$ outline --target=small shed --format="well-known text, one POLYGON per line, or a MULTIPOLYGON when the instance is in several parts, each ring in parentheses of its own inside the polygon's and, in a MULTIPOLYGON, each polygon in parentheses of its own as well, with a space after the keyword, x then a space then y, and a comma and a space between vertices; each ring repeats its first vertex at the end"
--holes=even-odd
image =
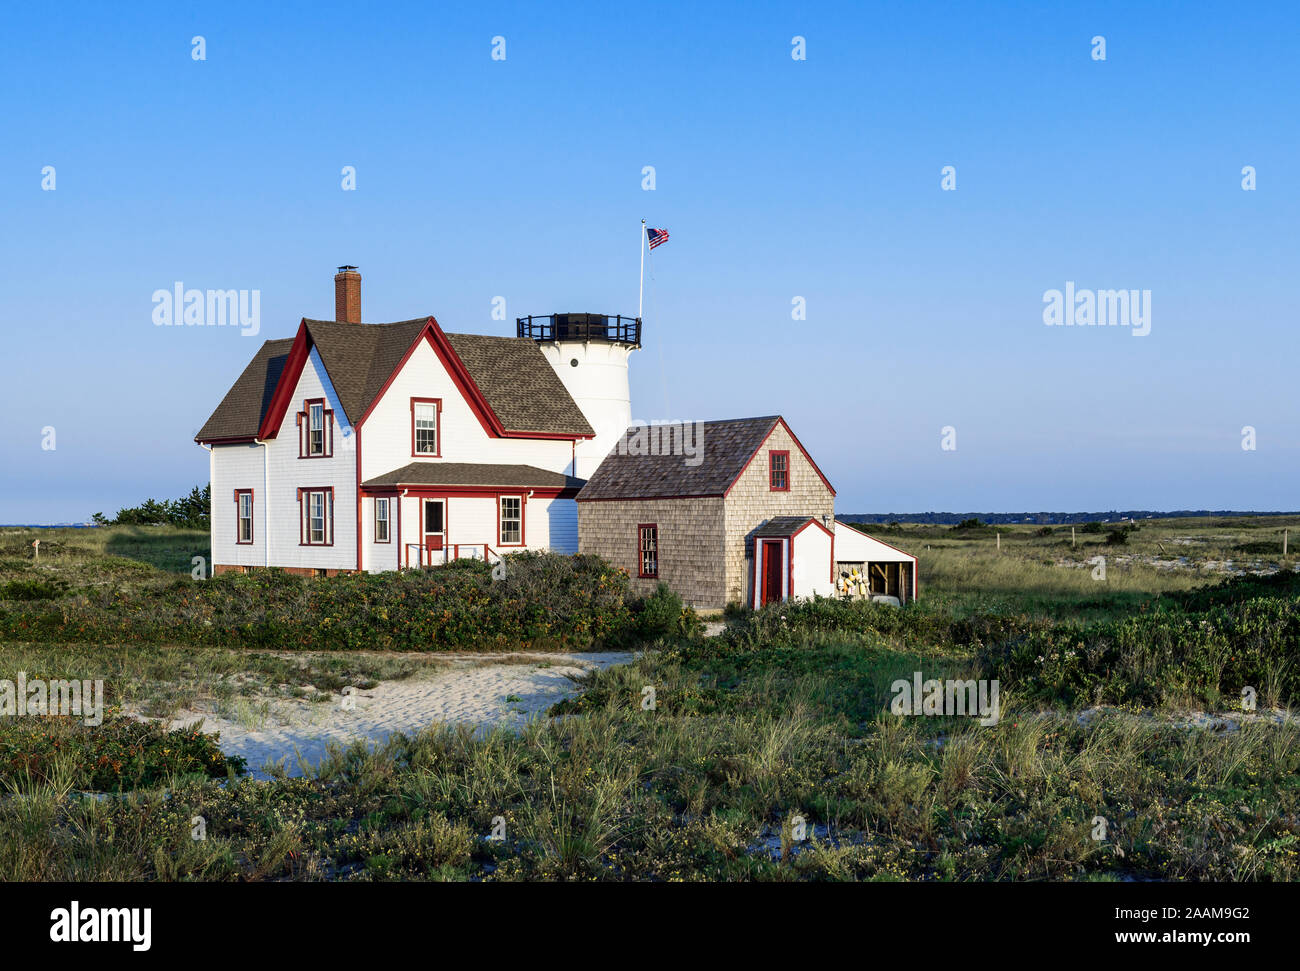
POLYGON ((756 608, 793 597, 833 596, 835 591, 832 556, 834 532, 816 518, 811 516, 780 516, 769 520, 753 532, 753 559, 752 606, 756 608))
POLYGON ((659 426, 658 447, 646 436, 648 426, 632 426, 604 459, 577 496, 579 552, 597 554, 628 573, 631 592, 646 597, 664 582, 694 608, 715 609, 731 604, 746 605, 834 590, 831 544, 835 491, 781 416, 759 417, 659 426), (755 583, 766 576, 772 587, 755 595, 755 583), (779 532, 756 536, 759 530, 768 527, 779 532), (666 431, 675 427, 680 434, 674 440, 666 431), (776 520, 790 525, 770 526, 776 520))
POLYGON ((874 537, 868 535, 848 524, 835 520, 834 527, 835 587, 837 594, 903 604, 917 598, 919 587, 917 558, 874 537))

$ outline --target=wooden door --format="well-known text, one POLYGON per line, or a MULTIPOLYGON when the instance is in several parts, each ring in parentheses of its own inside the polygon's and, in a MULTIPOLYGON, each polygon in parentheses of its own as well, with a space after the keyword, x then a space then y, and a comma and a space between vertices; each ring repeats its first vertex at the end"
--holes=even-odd
POLYGON ((443 550, 445 541, 445 501, 441 499, 425 499, 423 503, 423 538, 425 550, 430 554, 430 562, 432 562, 432 553, 443 550))
POLYGON ((783 600, 784 580, 782 544, 780 540, 774 541, 768 540, 762 542, 762 589, 760 605, 776 602, 783 600))

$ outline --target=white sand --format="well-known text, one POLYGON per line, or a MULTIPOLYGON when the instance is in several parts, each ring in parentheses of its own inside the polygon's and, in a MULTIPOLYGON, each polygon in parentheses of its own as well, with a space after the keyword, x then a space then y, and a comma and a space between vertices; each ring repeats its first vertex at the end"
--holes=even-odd
POLYGON ((233 719, 219 715, 213 710, 184 711, 170 723, 175 729, 202 721, 203 732, 219 732, 222 752, 246 758, 251 776, 266 779, 265 764, 282 762, 289 775, 303 775, 302 763, 317 766, 331 743, 347 746, 358 740, 379 744, 394 732, 412 734, 437 722, 471 725, 484 730, 496 726, 517 729, 555 703, 579 693, 568 676, 631 661, 635 654, 624 652, 578 654, 527 654, 517 663, 481 664, 492 655, 460 655, 405 680, 382 682, 369 689, 352 689, 350 709, 337 693, 327 703, 287 698, 264 699, 243 707, 252 710, 233 719), (264 718, 261 712, 262 704, 270 707, 264 718))

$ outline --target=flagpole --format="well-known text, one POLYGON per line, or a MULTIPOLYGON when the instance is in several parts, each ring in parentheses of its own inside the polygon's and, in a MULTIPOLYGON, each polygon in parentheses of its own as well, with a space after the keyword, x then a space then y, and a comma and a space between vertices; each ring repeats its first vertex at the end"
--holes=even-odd
POLYGON ((646 236, 645 227, 645 219, 641 219, 640 240, 640 281, 637 318, 640 320, 642 316, 643 297, 644 287, 644 267, 646 236))

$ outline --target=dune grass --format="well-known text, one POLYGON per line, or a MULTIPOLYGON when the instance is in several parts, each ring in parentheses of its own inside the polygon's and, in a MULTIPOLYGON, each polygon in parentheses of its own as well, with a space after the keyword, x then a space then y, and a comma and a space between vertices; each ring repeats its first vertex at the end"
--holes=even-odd
MULTIPOLYGON (((310 778, 212 780, 181 772, 107 799, 78 795, 75 764, 52 768, 39 778, 12 772, 0 802, 0 879, 223 880, 1294 880, 1300 877, 1300 728, 1282 712, 1243 712, 1230 679, 1280 669, 1277 691, 1260 702, 1292 703, 1285 670, 1299 655, 1300 580, 1281 557, 1242 551, 1239 563, 1276 577, 1225 582, 1224 554, 1272 534, 1268 523, 1160 522, 1108 546, 1102 533, 1071 549, 1068 530, 1038 537, 1030 527, 1008 530, 997 552, 991 536, 917 530, 885 538, 922 556, 922 601, 904 609, 828 604, 738 615, 722 638, 668 638, 633 663, 589 674, 580 697, 516 734, 440 726, 372 748, 336 749, 310 778), (919 670, 928 678, 1000 678, 1003 712, 994 727, 959 717, 901 717, 888 713, 891 684, 919 670), (1220 730, 1202 728, 1183 709, 1217 700, 1236 715, 1220 730), (1106 581, 1071 562, 1107 555, 1106 581), (1062 649, 1056 667, 1037 661, 1039 643, 1062 649), (1152 561, 1185 556, 1189 563, 1166 568, 1152 561), (193 839, 194 819, 203 820, 205 839, 193 839)), ((191 647, 0 644, 0 663, 64 676, 97 662, 119 682, 114 698, 154 699, 160 708, 223 681, 249 707, 272 685, 400 676, 407 657, 344 652, 323 656, 191 647)))

